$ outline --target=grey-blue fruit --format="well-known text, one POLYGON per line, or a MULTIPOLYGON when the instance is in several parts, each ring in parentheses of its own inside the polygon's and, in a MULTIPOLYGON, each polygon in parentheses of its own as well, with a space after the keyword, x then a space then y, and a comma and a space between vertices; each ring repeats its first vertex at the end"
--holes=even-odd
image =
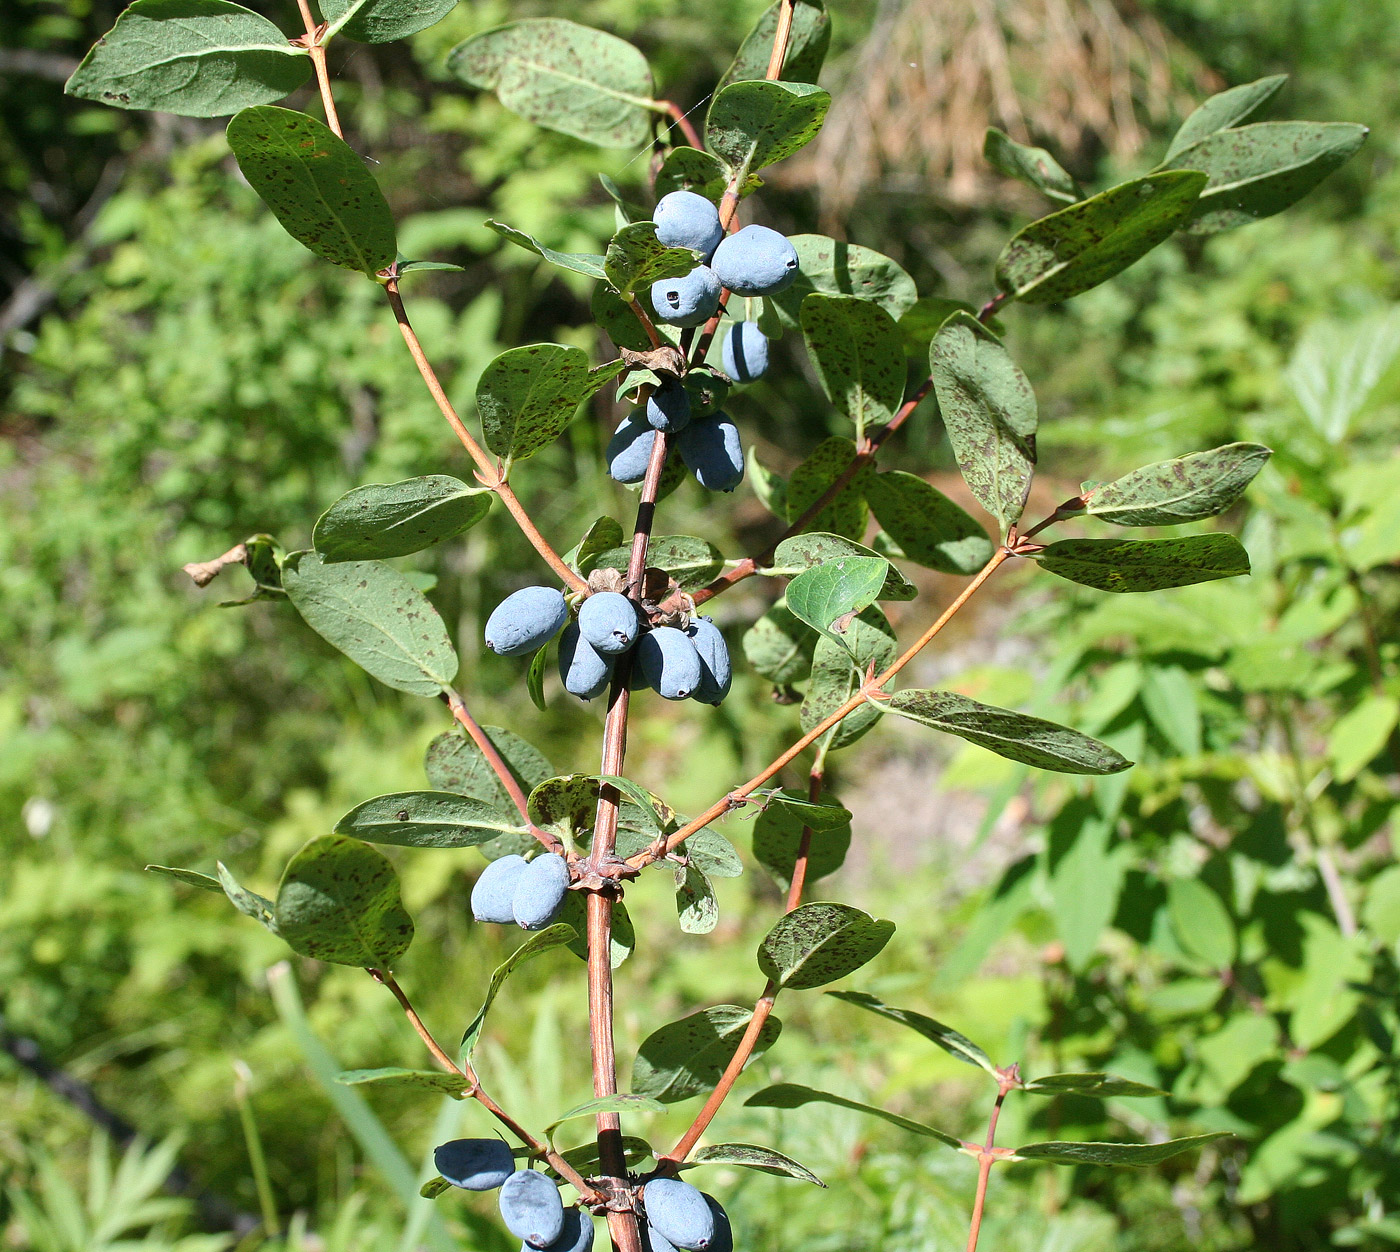
POLYGON ((732 683, 732 667, 729 651, 723 635, 709 617, 696 617, 685 631, 701 659, 702 675, 700 685, 692 697, 706 704, 719 705, 728 694, 732 683))
POLYGON ((611 658, 601 655, 581 633, 579 625, 570 623, 561 636, 558 655, 558 668, 565 690, 584 700, 590 700, 606 691, 611 678, 613 665, 611 658))
POLYGON ((732 1228, 726 1212, 716 1199, 708 1193, 702 1193, 707 1205, 710 1209, 715 1223, 715 1234, 709 1252, 733 1252, 734 1246, 732 1228))
POLYGON ((702 1193, 690 1184, 675 1179, 657 1178, 647 1183, 643 1191, 643 1201, 648 1222, 655 1231, 677 1248, 692 1252, 708 1252, 715 1238, 715 1221, 714 1216, 702 1193))
POLYGON ((766 372, 769 362, 769 350, 768 339, 761 331, 757 323, 750 321, 741 321, 732 326, 722 340, 721 359, 724 372, 736 382, 745 383, 755 380, 766 372))
POLYGON ((579 608, 578 625, 583 637, 597 652, 606 656, 615 656, 627 652, 636 642, 641 625, 635 605, 630 599, 618 592, 598 592, 588 597, 579 608))
MULTIPOLYGON (((548 1246, 544 1252, 589 1252, 594 1243, 594 1225, 589 1215, 576 1208, 570 1208, 565 1211, 563 1230, 559 1238, 548 1246)), ((530 1245, 523 1242, 521 1252, 529 1252, 530 1245)))
POLYGON ((678 438, 677 447, 683 461, 703 486, 714 491, 732 491, 743 480, 745 469, 739 430, 722 410, 708 417, 694 420, 678 438))
POLYGON ((684 632, 673 627, 660 626, 648 631, 638 642, 635 662, 647 684, 666 700, 684 700, 694 694, 702 681, 702 665, 696 649, 684 632))
POLYGON ((487 1191, 501 1186, 516 1169, 509 1145, 498 1139, 458 1139, 440 1145, 434 1151, 434 1165, 445 1180, 457 1187, 474 1191, 487 1191))
POLYGON ((516 881, 512 909, 515 922, 525 930, 538 930, 547 927, 556 917, 563 903, 570 880, 568 866, 563 857, 553 853, 547 853, 531 861, 516 881))
POLYGON ((648 1222, 644 1222, 641 1226, 644 1252, 679 1252, 676 1248, 648 1222))
POLYGON ((478 878, 473 888, 470 899, 473 915, 478 921, 502 924, 514 923, 513 900, 517 881, 529 865, 523 856, 510 854, 490 862, 478 878))
POLYGON ((650 294, 653 307, 660 321, 683 327, 697 326, 709 319, 717 311, 721 294, 721 285, 713 271, 707 266, 701 264, 682 277, 659 280, 652 285, 650 294))
POLYGON ((563 625, 567 617, 567 607, 562 593, 554 587, 533 586, 521 589, 504 599, 489 616, 484 632, 486 647, 501 656, 516 656, 535 651, 549 641, 563 625))
POLYGON ((692 405, 689 391, 677 379, 667 379, 654 389, 645 406, 645 416, 649 425, 655 429, 669 433, 679 432, 689 423, 692 413, 692 405))
POLYGON ((641 482, 645 476, 654 443, 658 432, 649 425, 642 410, 637 408, 618 426, 605 451, 609 475, 617 481, 626 484, 641 482))
POLYGON ((722 286, 739 295, 752 296, 775 294, 794 282, 798 271, 798 258, 795 248, 784 235, 765 226, 752 224, 726 237, 719 245, 711 261, 711 267, 722 286))
POLYGON ((533 1249, 544 1249, 560 1238, 564 1227, 565 1210, 556 1187, 544 1174, 530 1170, 517 1170, 507 1178, 499 1193, 498 1206, 502 1219, 508 1230, 533 1249))
POLYGON ((709 200, 694 192, 680 190, 666 194, 658 203, 653 216, 658 240, 663 244, 691 249, 708 257, 720 242, 724 234, 717 207, 709 200))

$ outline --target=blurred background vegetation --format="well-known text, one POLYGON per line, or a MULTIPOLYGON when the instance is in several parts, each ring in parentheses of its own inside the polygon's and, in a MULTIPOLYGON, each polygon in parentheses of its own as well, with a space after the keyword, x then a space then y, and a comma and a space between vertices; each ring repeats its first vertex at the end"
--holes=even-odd
MULTIPOLYGON (((929 295, 985 300, 992 259, 1011 230, 1047 207, 988 173, 977 156, 987 123, 1048 146, 1086 183, 1150 167, 1195 98, 1273 72, 1293 75, 1271 115, 1369 123, 1368 147, 1299 208, 1243 231, 1161 248, 1125 275, 1059 309, 1007 311, 1008 338, 1041 397, 1043 503, 1138 464, 1240 438, 1270 443, 1277 456, 1231 518, 1254 559, 1254 578, 1144 597, 1108 598, 1020 570, 985 593, 914 677, 1074 723, 1141 762, 1130 774, 1092 784, 1028 777, 1008 762, 889 725, 833 761, 832 790, 857 816, 847 869, 816 889, 895 919, 898 935, 857 985, 945 1020, 1029 1073, 1104 1067, 1166 1087, 1169 1100, 1011 1104, 1001 1138, 1137 1138, 1224 1128, 1237 1137, 1151 1172, 1015 1167, 996 1177, 983 1245, 1001 1252, 1384 1248, 1400 1245, 1400 869, 1395 866, 1398 742, 1400 230, 1400 4, 1393 0, 853 0, 833 6, 837 40, 822 80, 838 98, 824 137, 751 202, 773 226, 837 234, 894 255, 929 295)), ((323 1082, 329 1068, 422 1061, 390 998, 359 971, 301 961, 269 978, 286 949, 216 899, 141 872, 148 861, 208 869, 216 857, 264 892, 294 849, 368 794, 422 786, 421 754, 444 716, 377 686, 274 602, 220 610, 249 587, 239 570, 201 593, 178 570, 260 530, 304 547, 317 513, 350 486, 461 467, 374 288, 312 260, 233 175, 221 123, 113 111, 62 97, 62 79, 120 9, 112 0, 12 0, 0 13, 0 997, 0 1244, 51 1251, 260 1247, 269 1207, 288 1249, 509 1248, 469 1199, 412 1200, 423 1154, 452 1132, 486 1132, 477 1109, 394 1094, 362 1102, 323 1082)), ((566 250, 594 251, 613 225, 599 170, 645 195, 646 154, 601 152, 535 128, 445 78, 444 53, 466 35, 513 17, 559 14, 615 31, 644 48, 663 92, 690 109, 709 93, 762 0, 464 3, 408 45, 333 47, 344 113, 400 216, 402 250, 466 267, 405 280, 419 333, 465 409, 480 369, 505 346, 554 339, 601 351, 583 280, 542 267, 483 228, 495 216, 566 250)), ((744 1110, 744 1090, 788 1078, 885 1104, 964 1136, 980 1135, 990 1096, 977 1077, 904 1031, 819 995, 785 1002, 783 1042, 755 1065, 715 1132, 785 1148, 832 1184, 822 1194, 760 1175, 715 1179, 748 1249, 961 1248, 975 1166, 966 1157, 836 1109, 744 1110)), ((676 935, 669 896, 639 888, 629 899, 643 942, 620 974, 620 1055, 671 1017, 758 991, 751 953, 780 899, 760 870, 721 884, 722 924, 709 938, 676 935)), ((483 1071, 503 1103, 532 1125, 589 1095, 581 966, 553 952, 521 972, 488 1031, 483 1071)), ((643 701, 628 770, 684 810, 710 798, 789 739, 796 714, 749 673, 720 713, 677 717, 643 701)), ((504 947, 468 920, 473 854, 419 853, 397 858, 420 930, 399 975, 442 1036, 464 1025, 504 947)), ((514 481, 562 549, 601 511, 630 519, 629 497, 600 474, 599 449, 615 418, 603 398, 514 481)), ((413 559, 460 641, 477 639, 484 611, 540 569, 501 509, 463 539, 413 559)), ((481 720, 517 729, 565 769, 592 768, 602 714, 558 700, 542 715, 524 697, 520 667, 465 646, 463 681, 481 720)), ((835 428, 789 340, 771 372, 732 406, 763 462, 784 472, 835 428)), ((719 510, 688 488, 667 501, 665 532, 706 534, 736 556, 770 533, 771 520, 747 488, 719 510)), ((959 488, 930 407, 881 460, 959 488)), ((755 579, 715 606, 733 642, 776 593, 755 579)), ((641 1127, 668 1145, 686 1125, 683 1104, 641 1127)), ((298 29, 291 4, 253 2, 287 29, 298 29)))

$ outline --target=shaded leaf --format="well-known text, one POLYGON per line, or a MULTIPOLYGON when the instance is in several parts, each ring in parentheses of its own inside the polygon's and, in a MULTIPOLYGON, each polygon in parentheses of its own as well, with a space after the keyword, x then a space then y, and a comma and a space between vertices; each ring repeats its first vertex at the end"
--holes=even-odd
POLYGON ((772 81, 743 81, 732 83, 717 92, 708 114, 705 131, 706 147, 726 162, 732 173, 741 177, 785 158, 799 150, 818 134, 830 103, 829 93, 810 84, 772 81))
MULTIPOLYGON (((559 1154, 585 1178, 600 1175, 603 1171, 600 1160, 597 1139, 592 1139, 577 1147, 562 1151, 559 1154)), ((627 1169, 635 1170, 653 1156, 652 1146, 640 1137, 623 1135, 620 1139, 627 1169)), ((558 1177, 550 1170, 551 1177, 558 1177)))
MULTIPOLYGON (((436 789, 455 792, 484 802, 501 812, 514 812, 514 803, 482 752, 461 730, 455 729, 439 735, 430 743, 425 755, 425 770, 429 783, 436 789)), ((525 793, 556 773, 552 764, 534 747, 515 733, 498 727, 484 726, 483 731, 488 741, 495 747, 512 775, 525 793)), ((521 833, 501 836, 478 846, 488 860, 511 854, 523 854, 538 845, 533 836, 521 833)))
POLYGON ((549 261, 556 266, 600 280, 604 279, 604 256, 597 254, 565 253, 548 247, 526 233, 493 219, 488 219, 485 225, 505 239, 549 261))
POLYGON ((726 839, 713 830, 701 830, 687 839, 683 850, 684 854, 710 877, 737 878, 743 874, 743 862, 733 845, 726 839))
POLYGON ((1086 1072, 1049 1075, 1025 1083, 1022 1089, 1030 1093, 1047 1095, 1072 1094, 1104 1099, 1111 1098, 1164 1096, 1168 1093, 1152 1086, 1134 1081, 1107 1072, 1086 1072))
POLYGON ((642 221, 624 227, 615 234, 609 243, 604 260, 604 271, 607 279, 622 297, 626 298, 638 291, 648 290, 652 283, 663 279, 687 275, 698 263, 696 254, 685 248, 669 247, 658 241, 654 222, 642 221))
POLYGON ((144 866, 145 872, 153 872, 201 889, 222 895, 224 890, 218 879, 212 876, 188 869, 151 864, 144 866))
POLYGON ((800 315, 805 342, 823 390, 839 411, 856 425, 858 436, 872 423, 884 424, 890 420, 903 399, 906 369, 902 338, 891 315, 878 305, 855 296, 814 293, 803 300, 800 315))
POLYGON ((515 809, 499 808, 489 803, 448 792, 419 791, 382 795, 363 802, 342 817, 334 826, 334 832, 373 842, 410 847, 452 848, 478 845, 503 835, 523 833, 515 809))
MULTIPOLYGON (((822 441, 793 472, 787 486, 786 501, 789 524, 796 525, 803 517, 849 468, 857 453, 854 442, 841 437, 832 437, 822 441)), ((863 464, 827 504, 803 526, 803 530, 828 532, 854 539, 863 537, 869 515, 863 492, 865 481, 873 471, 869 462, 863 464)))
POLYGON ((598 775, 598 781, 610 784, 630 801, 636 816, 630 824, 643 830, 653 837, 672 831, 677 827, 675 811, 661 799, 630 779, 614 775, 598 775))
POLYGON ((1148 591, 1246 575, 1250 572, 1249 556, 1233 535, 1217 533, 1158 540, 1063 540, 1050 545, 1035 558, 1046 570, 1076 583, 1115 593, 1148 591))
POLYGON ((646 1096, 628 1093, 619 1093, 589 1100, 571 1109, 545 1127, 544 1135, 552 1140, 554 1130, 566 1121, 607 1112, 636 1112, 641 1111, 666 1112, 665 1104, 646 1096))
POLYGON ((743 636, 742 643, 745 658, 758 674, 781 687, 802 681, 810 672, 813 654, 819 636, 786 607, 786 601, 780 600, 758 619, 743 636))
POLYGON ((477 385, 476 400, 486 446, 498 456, 511 461, 524 460, 555 440, 571 420, 580 404, 608 381, 591 371, 588 355, 577 347, 547 343, 522 346, 498 355, 486 368, 477 385))
POLYGON ((788 237, 799 258, 798 274, 789 287, 771 297, 771 302, 788 326, 800 326, 800 309, 807 295, 816 292, 832 295, 852 295, 876 304, 898 320, 918 299, 915 282, 897 262, 873 249, 815 234, 800 234, 788 237))
POLYGON ((1213 133, 1240 126, 1277 94, 1289 77, 1285 74, 1277 74, 1228 89, 1210 97, 1190 115, 1171 141, 1163 166, 1167 166, 1176 155, 1213 133))
POLYGON ((838 805, 793 806, 774 802, 780 797, 773 797, 753 822, 753 856, 785 891, 790 885, 804 828, 811 828, 805 882, 811 883, 833 872, 843 864, 851 842, 851 813, 838 805))
POLYGON ((701 868, 693 863, 675 868, 676 906, 680 928, 683 933, 700 935, 712 933, 718 922, 719 916, 718 904, 710 881, 701 868))
MULTIPOLYGON (((824 565, 837 558, 849 556, 884 560, 871 549, 842 536, 820 532, 808 532, 784 540, 775 551, 773 565, 767 573, 790 576, 824 565)), ((887 572, 877 600, 907 601, 917 598, 917 589, 905 579, 899 571, 886 562, 887 572)))
MULTIPOLYGON (((794 4, 787 45, 778 78, 787 82, 815 83, 828 49, 831 35, 830 18, 821 0, 798 0, 794 4)), ((780 0, 767 8, 747 34, 735 58, 721 79, 716 92, 733 82, 765 79, 778 23, 778 14, 782 4, 780 0)))
MULTIPOLYGON (((751 1009, 735 1005, 716 1005, 665 1025, 650 1034, 640 1046, 632 1068, 631 1082, 632 1090, 668 1105, 712 1090, 732 1059, 753 1015, 751 1009)), ((750 1061, 769 1049, 776 1041, 782 1029, 781 1021, 771 1015, 759 1032, 750 1061)))
POLYGON ((335 1081, 343 1085, 372 1085, 388 1087, 406 1087, 432 1091, 459 1099, 463 1098, 463 1093, 470 1084, 468 1079, 463 1075, 437 1071, 421 1071, 398 1067, 373 1068, 343 1071, 335 1076, 335 1081))
POLYGON ((782 1177, 790 1177, 825 1188, 826 1184, 814 1173, 791 1158, 773 1149, 745 1143, 711 1144, 698 1150, 684 1168, 707 1165, 735 1165, 782 1177))
POLYGON ((758 947, 758 963, 762 973, 785 989, 810 989, 841 978, 868 963, 885 947, 894 931, 894 924, 846 905, 825 902, 804 904, 780 918, 758 947))
POLYGON ((564 559, 585 577, 596 567, 596 559, 602 553, 621 544, 624 536, 620 523, 608 516, 601 516, 592 523, 577 545, 566 554, 564 559))
MULTIPOLYGON (((933 338, 950 316, 961 311, 975 317, 978 312, 977 307, 966 302, 938 297, 922 297, 902 313, 897 324, 904 339, 906 353, 913 358, 927 358, 929 346, 933 338)), ((994 318, 987 323, 994 329, 999 325, 994 318)))
MULTIPOLYGON (((662 569, 672 577, 683 590, 703 587, 718 575, 723 567, 723 557, 719 550, 708 541, 691 536, 655 536, 648 541, 646 560, 648 566, 662 569)), ((631 551, 630 544, 611 549, 598 555, 595 561, 595 568, 627 569, 631 551)))
POLYGON ((1230 1136, 1231 1132, 1222 1131, 1148 1144, 1077 1142, 1050 1142, 1033 1144, 1015 1149, 1015 1155, 1019 1160, 1072 1164, 1094 1164, 1143 1167, 1157 1164, 1192 1148, 1230 1136))
POLYGON ((1073 204, 1081 198, 1074 180, 1051 154, 1044 149, 1020 144, 995 127, 989 127, 986 133, 983 148, 983 156, 993 168, 1004 175, 1030 185, 1050 198, 1066 204, 1073 204))
POLYGON ((1171 879, 1167 886, 1167 915, 1177 940, 1188 953, 1214 969, 1221 970, 1229 968, 1234 962, 1238 949, 1235 925, 1219 895, 1199 879, 1171 879))
POLYGON ((1238 500, 1272 454, 1269 448, 1253 443, 1232 443, 1207 451, 1192 454, 1140 468, 1105 485, 1096 486, 1084 493, 1086 513, 1120 525, 1172 525, 1214 516, 1226 511, 1238 500))
POLYGON ((580 773, 574 773, 548 779, 537 785, 529 794, 527 808, 530 820, 541 828, 572 837, 592 829, 601 785, 597 776, 580 773))
MULTIPOLYGON (((618 901, 614 901, 611 911, 612 930, 610 948, 610 967, 616 969, 632 954, 636 945, 635 932, 625 905, 618 901)), ((577 933, 577 937, 566 944, 567 949, 581 960, 588 961, 588 952, 586 934, 586 909, 583 893, 571 891, 566 893, 564 905, 559 914, 559 921, 570 925, 577 933)))
POLYGON ((787 480, 761 463, 758 458, 757 449, 751 444, 746 453, 746 476, 757 498, 770 513, 783 520, 787 520, 787 480))
POLYGON ((967 575, 975 573, 991 558, 994 548, 983 527, 968 513, 931 484, 916 475, 901 471, 889 471, 868 475, 863 482, 866 499, 879 524, 910 560, 943 573, 967 575))
POLYGON ((352 40, 374 44, 404 39, 437 23, 455 7, 457 0, 322 0, 320 7, 322 16, 329 24, 328 37, 340 32, 352 40))
POLYGON ((542 712, 547 712, 547 705, 544 694, 544 678, 550 644, 548 641, 534 653, 526 675, 526 689, 534 706, 542 712))
POLYGON ((896 1008, 867 993, 844 991, 830 991, 825 994, 852 1004, 911 1028, 959 1060, 985 1071, 995 1078, 999 1077, 995 1066, 983 1050, 956 1030, 936 1020, 914 1011, 896 1008))
POLYGON ((902 1129, 920 1136, 934 1139, 952 1148, 962 1149, 962 1141, 950 1134, 894 1113, 831 1093, 796 1084, 782 1083, 763 1089, 745 1101, 745 1107, 767 1107, 785 1109, 797 1108, 810 1103, 825 1103, 878 1117, 902 1129))
MULTIPOLYGON (((858 691, 869 668, 881 673, 895 660, 897 653, 894 631, 878 606, 872 605, 864 610, 848 626, 841 644, 825 637, 820 638, 814 651, 809 686, 800 711, 800 723, 804 731, 809 731, 832 714, 858 691)), ((831 733, 829 743, 833 749, 849 746, 869 730, 880 717, 880 709, 868 701, 846 716, 831 733)))
POLYGON ((431 475, 388 484, 370 484, 356 488, 340 497, 318 520, 313 531, 313 545, 325 562, 394 558, 416 552, 470 529, 487 514, 494 494, 486 488, 473 488, 450 475, 431 475))
POLYGON ((678 146, 668 152, 656 176, 655 192, 658 198, 677 190, 688 190, 718 203, 727 187, 728 175, 721 161, 712 154, 687 146, 678 146))
POLYGON ((482 1005, 464 1033, 459 1046, 459 1059, 464 1062, 469 1061, 480 1039, 487 1015, 506 980, 521 964, 551 949, 576 942, 582 933, 569 924, 557 923, 533 934, 493 971, 482 1005))

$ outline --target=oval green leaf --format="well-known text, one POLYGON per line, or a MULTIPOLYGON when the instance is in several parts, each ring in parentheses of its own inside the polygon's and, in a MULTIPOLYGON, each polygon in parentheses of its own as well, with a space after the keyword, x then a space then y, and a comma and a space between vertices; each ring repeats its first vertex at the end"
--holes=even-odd
POLYGON ((449 475, 430 475, 388 484, 370 484, 353 489, 338 499, 318 520, 313 531, 313 545, 324 561, 371 560, 402 556, 417 552, 471 528, 487 514, 494 494, 486 488, 472 488, 449 475))
MULTIPOLYGON (((821 532, 807 532, 782 541, 775 550, 773 564, 765 573, 792 576, 828 563, 836 558, 850 556, 866 558, 885 559, 871 549, 843 536, 821 532)), ((916 598, 917 590, 900 572, 887 562, 888 571, 877 600, 908 601, 916 598)))
POLYGON ((363 802, 342 817, 333 828, 335 833, 373 842, 408 847, 452 848, 478 845, 502 836, 524 833, 515 811, 496 807, 483 801, 443 791, 418 791, 382 795, 363 802))
POLYGON ((814 293, 803 300, 800 315, 805 342, 822 388, 839 412, 855 424, 859 437, 871 423, 883 424, 889 421, 902 401, 907 370, 902 337, 892 316, 880 306, 855 296, 814 293))
POLYGON ((1045 569, 1072 582, 1114 593, 1143 592, 1250 574, 1249 556, 1235 536, 1218 533, 1158 540, 1064 540, 1050 545, 1035 558, 1045 569))
POLYGON ((964 1143, 953 1135, 895 1113, 831 1093, 796 1084, 784 1083, 765 1088, 749 1098, 745 1103, 745 1107, 761 1107, 792 1109, 811 1103, 827 1103, 880 1118, 902 1129, 920 1136, 933 1139, 959 1151, 964 1143))
POLYGON ((1237 86, 1211 96, 1190 115, 1175 135, 1162 166, 1167 167, 1176 155, 1213 133, 1240 126, 1277 94, 1289 77, 1285 74, 1278 74, 1237 86))
MULTIPOLYGON (((830 44, 831 32, 830 18, 821 0, 797 0, 793 4, 786 49, 778 77, 782 81, 815 83, 830 44)), ((777 0, 758 19, 746 36, 735 58, 721 79, 717 91, 733 82, 765 79, 777 29, 779 12, 784 6, 784 0, 777 0)))
POLYGON ((1102 520, 1125 526, 1171 525, 1208 518, 1224 512, 1234 505, 1273 453, 1263 445, 1238 442, 1143 467, 1109 483, 1084 491, 1085 512, 1102 520))
MULTIPOLYGON (((851 440, 836 436, 824 439, 792 473, 785 495, 788 520, 793 527, 802 521, 808 509, 814 506, 848 472, 857 455, 856 446, 851 440)), ((855 540, 863 537, 868 521, 868 510, 864 496, 864 483, 873 471, 871 463, 865 462, 851 475, 831 499, 810 519, 803 523, 802 530, 829 532, 855 540)))
POLYGON ((320 0, 321 15, 330 24, 326 38, 340 32, 355 41, 374 44, 404 39, 437 23, 455 7, 457 0, 320 0))
POLYGON ((804 829, 810 829, 808 856, 805 881, 811 883, 833 872, 843 864, 851 842, 851 813, 836 804, 796 807, 776 802, 776 796, 763 808, 754 822, 752 847, 755 858, 784 890, 789 887, 804 829))
POLYGON ((399 1067, 347 1070, 335 1075, 334 1082, 349 1086, 372 1085, 393 1088, 414 1088, 448 1095, 459 1100, 471 1082, 464 1075, 435 1071, 420 1071, 399 1067))
POLYGON ((716 94, 706 122, 706 147, 727 163, 732 177, 742 180, 750 173, 788 157, 806 145, 819 132, 832 98, 827 92, 811 84, 774 81, 742 81, 729 84, 716 94))
POLYGON ((943 573, 969 575, 980 569, 992 557, 993 545, 982 526, 969 514, 926 480, 902 470, 870 474, 864 481, 865 498, 880 525, 909 560, 943 573))
POLYGON ((810 989, 841 978, 868 963, 885 947, 894 931, 894 923, 873 917, 858 909, 837 903, 816 902, 805 904, 783 916, 762 941, 757 952, 760 971, 784 989, 810 989))
MULTIPOLYGON (((669 1105, 713 1089, 731 1061, 752 1017, 752 1010, 734 1005, 717 1005, 662 1026, 644 1040, 633 1063, 631 1083, 633 1091, 669 1105)), ((780 1019, 770 1016, 760 1031, 750 1060, 759 1056, 775 1043, 782 1029, 780 1019)))
POLYGON ((546 343, 526 345, 501 354, 488 364, 477 385, 476 400, 486 446, 498 456, 512 462, 525 459, 554 441, 571 421, 580 403, 606 382, 591 373, 588 355, 577 347, 546 343))
POLYGON ((1193 1148, 1224 1138, 1232 1137, 1232 1132, 1221 1131, 1149 1144, 1082 1142, 1049 1142, 1033 1144, 1015 1149, 1015 1155, 1019 1160, 1069 1164, 1092 1164, 1140 1167, 1154 1165, 1193 1148))
POLYGON ((833 295, 850 295, 875 303, 897 320, 918 300, 917 289, 913 279, 897 262, 873 249, 817 234, 800 234, 788 237, 799 257, 798 275, 790 287, 770 298, 783 321, 794 327, 799 326, 801 305, 809 294, 816 292, 833 295))

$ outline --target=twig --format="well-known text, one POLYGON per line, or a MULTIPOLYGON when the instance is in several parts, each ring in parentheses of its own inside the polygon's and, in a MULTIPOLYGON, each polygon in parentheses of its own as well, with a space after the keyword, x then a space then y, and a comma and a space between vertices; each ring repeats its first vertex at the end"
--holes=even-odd
POLYGON ((781 78, 783 65, 787 52, 795 9, 795 0, 783 0, 779 10, 774 40, 765 76, 766 80, 776 80, 781 78))
POLYGON ((996 1128, 1006 1093, 1020 1083, 1018 1066, 1014 1065, 1004 1070, 998 1070, 999 1090, 989 1121, 988 1129, 982 1152, 978 1155, 979 1173, 967 1247, 967 1252, 975 1252, 979 1236, 991 1167, 996 1159, 993 1153, 996 1128))
POLYGON ((325 24, 315 22, 306 0, 296 0, 305 28, 305 35, 302 41, 307 48, 317 81, 328 126, 340 138, 344 138, 332 92, 326 59, 325 47, 320 41, 325 29, 325 24))
POLYGON ((689 146, 698 149, 703 149, 703 142, 698 132, 686 113, 674 101, 664 100, 657 103, 664 105, 667 113, 681 129, 689 146))

